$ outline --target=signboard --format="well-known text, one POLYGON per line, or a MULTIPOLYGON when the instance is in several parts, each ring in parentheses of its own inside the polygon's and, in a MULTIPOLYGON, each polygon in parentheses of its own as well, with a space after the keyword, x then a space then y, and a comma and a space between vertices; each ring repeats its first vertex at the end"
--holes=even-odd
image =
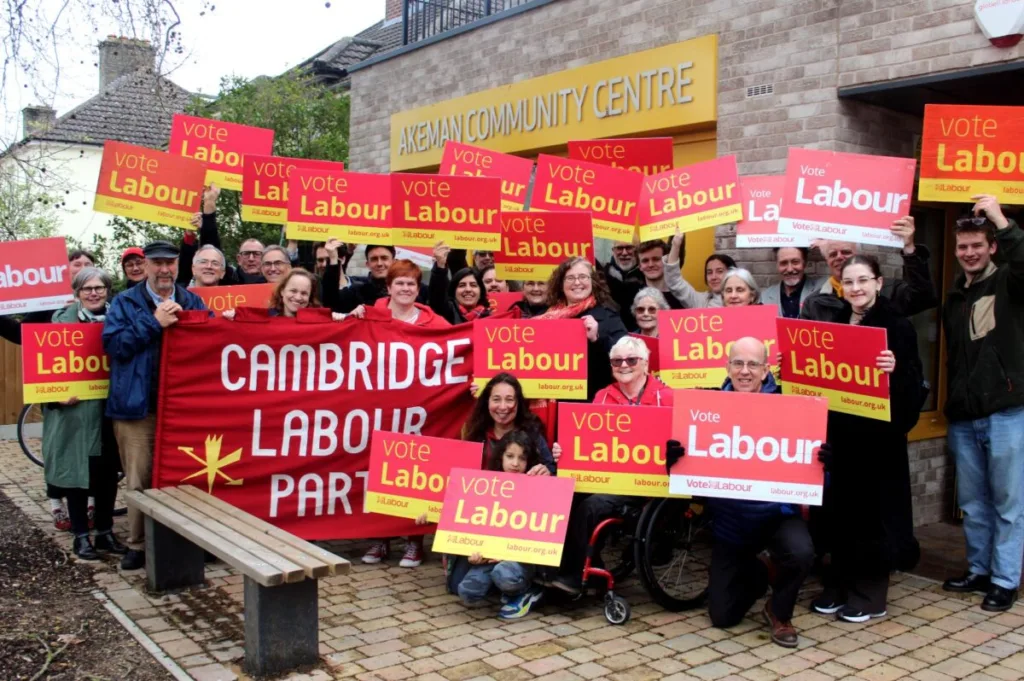
POLYGON ((666 471, 665 446, 671 437, 672 409, 668 407, 648 407, 560 403, 558 407, 559 441, 562 447, 562 454, 558 463, 558 476, 575 479, 575 492, 650 497, 668 497, 669 479, 666 471))
POLYGON ((1003 204, 1024 204, 1024 153, 1020 144, 1024 136, 1024 107, 941 105, 927 104, 925 108, 921 158, 921 173, 918 198, 923 201, 939 201, 973 203, 971 197, 980 194, 992 194, 1003 204))
POLYGON ((785 186, 778 224, 778 232, 812 240, 816 238, 897 247, 903 247, 903 239, 891 233, 890 226, 895 220, 909 215, 916 165, 913 159, 898 158, 796 148, 789 148, 785 186))
POLYGON ((727 377, 727 363, 732 343, 741 338, 749 336, 762 339, 768 350, 769 363, 774 361, 777 348, 776 327, 777 309, 773 306, 752 305, 739 307, 659 311, 660 379, 672 388, 720 388, 727 377))
POLYGON ((383 431, 377 430, 372 434, 365 511, 416 520, 425 513, 429 522, 438 522, 451 468, 472 468, 480 466, 483 448, 481 443, 383 431))
POLYGON ((524 210, 534 164, 531 160, 497 152, 449 140, 445 145, 438 175, 485 177, 495 177, 501 179, 501 211, 520 211, 524 210))
POLYGON ((59 237, 41 239, 0 242, 0 316, 63 308, 73 300, 65 239, 59 237))
POLYGON ((589 211, 592 215, 594 237, 606 238, 618 241, 633 241, 637 217, 637 203, 643 176, 637 173, 594 163, 566 159, 542 154, 538 156, 537 169, 531 201, 531 209, 550 211, 589 211))
POLYGON ((594 264, 593 229, 590 212, 503 212, 501 216, 501 250, 494 253, 496 275, 500 280, 546 281, 557 267, 568 258, 582 257, 594 264))
POLYGON ((571 479, 455 468, 451 473, 433 546, 434 552, 467 556, 477 553, 488 559, 515 561, 535 565, 556 566, 560 564, 574 484, 571 479))
POLYGON ((289 195, 288 181, 293 171, 297 168, 328 171, 344 171, 344 164, 339 162, 255 155, 247 154, 243 162, 241 208, 242 220, 283 225, 287 223, 287 211, 289 195))
POLYGON ((456 249, 476 249, 496 251, 500 249, 500 217, 501 207, 500 182, 499 178, 408 174, 392 174, 391 181, 394 232, 394 244, 400 246, 434 246, 439 240, 456 249))
POLYGON ((777 320, 780 351, 782 355, 781 376, 784 394, 802 395, 827 398, 830 410, 890 422, 889 375, 876 366, 876 359, 887 347, 887 334, 884 328, 780 318, 777 320))
POLYGON ((785 176, 751 176, 740 178, 740 193, 743 203, 743 219, 738 222, 736 228, 736 246, 741 248, 788 247, 800 247, 809 246, 809 240, 797 234, 779 234, 778 229, 778 221, 785 181, 785 176))
POLYGON ((568 151, 570 159, 592 162, 641 173, 647 176, 655 175, 673 169, 674 163, 673 138, 669 137, 574 140, 568 141, 568 151))
POLYGON ((72 397, 82 400, 104 399, 108 396, 110 364, 102 343, 103 323, 70 323, 66 324, 23 324, 22 329, 22 374, 24 403, 31 404, 65 401, 72 397))
POLYGON ((653 176, 644 178, 640 196, 639 215, 640 241, 671 237, 677 230, 683 233, 707 228, 740 220, 743 216, 738 173, 735 156, 726 156, 675 169, 653 176))
POLYGON ((520 320, 487 318, 473 322, 474 382, 482 387, 497 374, 507 372, 517 377, 527 398, 571 399, 584 399, 587 394, 587 356, 588 346, 584 326, 580 320, 520 320))
POLYGON ((189 230, 195 229, 191 223, 192 216, 200 211, 207 166, 199 161, 151 149, 108 140, 104 146, 94 204, 95 211, 157 223, 189 230))
POLYGON ((227 286, 192 287, 188 290, 202 298, 208 309, 214 312, 217 317, 222 317, 225 310, 232 310, 243 307, 269 308, 270 298, 276 285, 267 283, 265 284, 258 284, 227 286))
POLYGON ((640 339, 647 346, 649 353, 648 365, 649 373, 660 377, 660 353, 659 340, 657 337, 647 336, 637 333, 631 333, 630 336, 640 339))
POLYGON ((681 391, 674 396, 673 437, 685 446, 685 455, 671 470, 670 493, 682 495, 781 502, 805 505, 821 505, 824 476, 823 465, 817 460, 817 452, 827 435, 827 402, 822 399, 771 394, 712 391, 681 391))
POLYGON ((288 180, 289 196, 287 210, 286 236, 290 239, 318 241, 325 241, 333 237, 346 242, 381 245, 390 245, 392 241, 391 177, 387 175, 297 168, 288 180))
POLYGON ((175 114, 173 118, 168 149, 171 154, 193 158, 207 164, 205 184, 215 183, 220 187, 239 191, 243 190, 243 160, 246 155, 268 156, 272 155, 274 130, 179 114, 175 114))

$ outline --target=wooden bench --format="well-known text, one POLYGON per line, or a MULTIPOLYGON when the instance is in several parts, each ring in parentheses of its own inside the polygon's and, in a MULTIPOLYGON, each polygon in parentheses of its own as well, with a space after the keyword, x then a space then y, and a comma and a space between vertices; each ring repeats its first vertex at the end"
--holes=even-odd
POLYGON ((145 515, 145 542, 147 583, 152 591, 162 591, 204 583, 204 551, 213 554, 242 573, 244 578, 245 667, 248 672, 259 675, 277 674, 303 665, 316 663, 318 658, 318 577, 347 573, 350 567, 348 561, 282 530, 192 486, 181 486, 126 493, 127 504, 145 515))

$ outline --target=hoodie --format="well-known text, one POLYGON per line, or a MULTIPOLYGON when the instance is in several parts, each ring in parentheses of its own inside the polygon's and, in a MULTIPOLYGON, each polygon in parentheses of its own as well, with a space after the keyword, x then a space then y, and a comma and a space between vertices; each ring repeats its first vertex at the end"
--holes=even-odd
MULTIPOLYGON (((451 326, 446 320, 438 315, 428 307, 419 303, 414 303, 415 308, 420 312, 415 321, 411 322, 413 326, 429 328, 445 328, 451 326)), ((377 300, 373 305, 373 309, 378 310, 390 316, 391 312, 388 306, 390 299, 388 296, 377 300)))

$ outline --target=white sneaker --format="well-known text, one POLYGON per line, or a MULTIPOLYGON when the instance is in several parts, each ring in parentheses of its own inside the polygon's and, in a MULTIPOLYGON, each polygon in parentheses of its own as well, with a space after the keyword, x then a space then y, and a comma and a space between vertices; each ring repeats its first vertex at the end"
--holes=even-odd
POLYGON ((414 568, 420 566, 423 560, 423 552, 421 546, 410 541, 406 546, 403 556, 399 564, 400 567, 407 568, 414 568))

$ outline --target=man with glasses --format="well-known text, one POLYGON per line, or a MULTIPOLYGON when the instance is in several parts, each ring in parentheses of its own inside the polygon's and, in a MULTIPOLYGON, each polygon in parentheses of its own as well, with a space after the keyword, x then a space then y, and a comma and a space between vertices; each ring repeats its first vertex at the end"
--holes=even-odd
POLYGON ((290 272, 292 266, 290 256, 287 250, 283 247, 279 245, 270 245, 265 247, 262 254, 261 269, 262 274, 266 282, 276 284, 286 275, 290 272))
POLYGON ((233 283, 240 284, 258 284, 267 282, 261 269, 264 250, 264 245, 257 239, 251 238, 243 241, 236 256, 237 267, 233 268, 233 283))
POLYGON ((945 413, 949 421, 948 444, 954 455, 957 478, 957 501, 964 514, 963 525, 967 547, 968 573, 946 581, 943 586, 946 591, 986 593, 980 608, 994 612, 1009 610, 1017 599, 1024 552, 1024 231, 1005 217, 994 195, 976 195, 973 216, 958 220, 955 230, 956 257, 963 270, 949 293, 943 309, 943 326, 947 344, 948 389, 945 413), (999 253, 999 265, 992 259, 999 253))
POLYGON ((207 244, 198 250, 192 262, 192 286, 201 287, 208 287, 221 285, 225 276, 226 263, 224 254, 215 246, 207 244))

